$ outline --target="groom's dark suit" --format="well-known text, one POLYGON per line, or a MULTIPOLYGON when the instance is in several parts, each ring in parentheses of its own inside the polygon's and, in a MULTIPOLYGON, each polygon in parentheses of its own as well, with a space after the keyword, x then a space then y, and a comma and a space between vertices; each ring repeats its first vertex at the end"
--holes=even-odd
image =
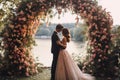
POLYGON ((55 73, 57 62, 60 49, 63 48, 63 47, 57 44, 58 39, 60 42, 60 38, 58 36, 56 31, 54 31, 51 38, 52 44, 51 49, 51 53, 53 53, 53 59, 52 63, 51 76, 51 80, 55 80, 55 73))

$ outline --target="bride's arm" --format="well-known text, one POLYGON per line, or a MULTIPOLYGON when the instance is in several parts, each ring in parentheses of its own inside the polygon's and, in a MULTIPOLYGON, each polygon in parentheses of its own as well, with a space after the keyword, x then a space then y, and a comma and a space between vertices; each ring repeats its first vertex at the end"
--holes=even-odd
POLYGON ((66 38, 63 38, 62 40, 62 44, 66 46, 67 46, 67 42, 66 38))
POLYGON ((65 49, 66 47, 67 46, 60 41, 56 41, 58 42, 56 43, 65 49))
POLYGON ((57 44, 61 46, 61 48, 65 49, 67 45, 67 43, 66 38, 63 38, 62 41, 57 41, 57 44))

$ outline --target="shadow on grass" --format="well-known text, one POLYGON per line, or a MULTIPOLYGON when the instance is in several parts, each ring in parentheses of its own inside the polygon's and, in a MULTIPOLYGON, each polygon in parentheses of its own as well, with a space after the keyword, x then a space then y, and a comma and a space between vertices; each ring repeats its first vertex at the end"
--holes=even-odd
POLYGON ((42 68, 42 71, 38 71, 40 72, 36 74, 28 77, 23 77, 19 76, 21 77, 9 76, 0 76, 0 80, 50 80, 50 68, 42 68))

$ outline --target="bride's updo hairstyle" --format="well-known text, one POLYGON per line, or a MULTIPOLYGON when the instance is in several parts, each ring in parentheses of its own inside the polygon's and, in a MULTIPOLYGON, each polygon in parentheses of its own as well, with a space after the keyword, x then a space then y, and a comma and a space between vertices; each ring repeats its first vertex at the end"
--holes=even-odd
POLYGON ((62 31, 63 36, 66 37, 68 43, 69 41, 70 43, 70 33, 68 29, 67 28, 63 28, 62 31))

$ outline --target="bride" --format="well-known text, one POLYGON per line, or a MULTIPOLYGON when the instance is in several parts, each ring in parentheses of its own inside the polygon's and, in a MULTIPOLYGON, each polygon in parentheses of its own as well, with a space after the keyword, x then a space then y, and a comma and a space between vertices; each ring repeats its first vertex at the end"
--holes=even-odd
MULTIPOLYGON (((55 80, 95 80, 95 78, 88 74, 82 72, 77 65, 76 63, 75 65, 75 63, 70 56, 67 50, 65 49, 61 49, 59 53, 59 55, 56 68, 55 76, 55 80)), ((61 42, 63 46, 64 44, 67 48, 67 43, 70 42, 70 34, 68 29, 66 28, 65 27, 62 31, 63 38, 61 42)))

